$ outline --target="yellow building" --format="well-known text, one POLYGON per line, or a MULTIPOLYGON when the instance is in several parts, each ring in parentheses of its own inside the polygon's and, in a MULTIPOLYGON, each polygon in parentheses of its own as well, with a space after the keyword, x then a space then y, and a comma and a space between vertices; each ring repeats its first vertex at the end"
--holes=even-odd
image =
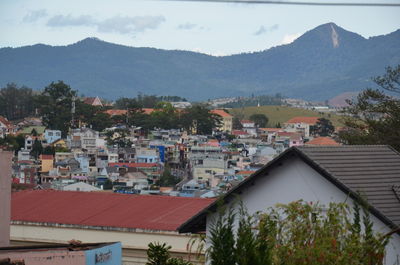
POLYGON ((226 111, 218 109, 214 109, 216 110, 211 110, 211 113, 215 114, 221 117, 222 118, 221 125, 217 128, 221 131, 232 133, 233 123, 233 116, 227 113, 226 111))
POLYGON ((42 154, 41 156, 40 154, 41 166, 41 171, 42 173, 46 173, 53 169, 53 164, 54 160, 53 155, 46 155, 42 154))

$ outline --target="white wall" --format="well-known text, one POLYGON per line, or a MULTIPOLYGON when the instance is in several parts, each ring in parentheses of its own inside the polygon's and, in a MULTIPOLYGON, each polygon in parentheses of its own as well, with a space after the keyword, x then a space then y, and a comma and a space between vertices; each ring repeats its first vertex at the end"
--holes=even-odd
MULTIPOLYGON (((242 194, 240 197, 250 214, 260 210, 264 211, 268 208, 274 206, 278 203, 286 204, 301 199, 308 202, 312 201, 327 205, 331 202, 343 202, 347 201, 352 208, 352 200, 344 193, 297 157, 285 163, 281 166, 270 171, 269 175, 256 179, 254 185, 242 190, 242 194)), ((397 258, 400 260, 400 235, 394 234, 387 248, 386 261, 385 265, 389 265, 396 264, 397 258)), ((374 230, 383 233, 391 232, 389 228, 374 216, 370 215, 374 225, 374 230)), ((207 220, 207 233, 211 222, 214 216, 210 216, 207 220)))

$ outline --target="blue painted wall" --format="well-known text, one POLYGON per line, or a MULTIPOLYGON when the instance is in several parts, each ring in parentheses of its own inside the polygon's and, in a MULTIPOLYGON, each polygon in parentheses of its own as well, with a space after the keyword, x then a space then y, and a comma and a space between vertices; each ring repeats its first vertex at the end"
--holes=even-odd
POLYGON ((86 265, 121 265, 122 263, 122 255, 121 244, 122 243, 119 242, 112 244, 99 248, 85 251, 86 261, 86 265))

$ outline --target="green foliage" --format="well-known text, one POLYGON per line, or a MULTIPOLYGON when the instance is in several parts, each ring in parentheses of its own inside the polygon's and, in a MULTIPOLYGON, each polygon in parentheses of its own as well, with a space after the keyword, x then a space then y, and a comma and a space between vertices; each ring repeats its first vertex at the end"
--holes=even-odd
POLYGON ((5 88, 0 88, 0 115, 4 116, 10 120, 21 119, 28 116, 34 115, 35 111, 34 100, 35 96, 33 94, 33 90, 24 86, 20 87, 13 83, 8 83, 5 88))
POLYGON ((211 264, 264 265, 278 265, 282 264, 293 265, 306 264, 322 265, 329 264, 342 265, 383 264, 385 247, 388 243, 390 235, 382 235, 373 231, 368 209, 364 207, 362 219, 360 213, 360 208, 357 203, 354 207, 352 212, 346 203, 330 203, 327 208, 321 205, 298 201, 283 205, 278 205, 264 213, 260 212, 250 217, 242 205, 239 209, 239 216, 237 229, 234 233, 235 214, 232 209, 220 212, 210 230, 210 247, 207 251, 207 256, 211 264))
POLYGON ((236 263, 236 256, 234 228, 235 214, 232 209, 228 209, 225 215, 220 212, 220 213, 210 230, 210 238, 209 238, 211 246, 206 252, 210 259, 212 265, 232 265, 236 263))
POLYGON ((25 143, 25 139, 23 135, 21 134, 20 134, 16 136, 12 135, 7 135, 3 138, 0 138, 0 145, 8 146, 10 148, 8 149, 14 150, 16 154, 17 154, 19 150, 24 147, 25 143))
POLYGON ((39 159, 38 158, 43 152, 43 147, 41 143, 38 139, 35 139, 34 143, 33 141, 32 149, 30 153, 30 155, 34 157, 35 159, 39 159))
POLYGON ((344 143, 349 144, 386 144, 391 146, 400 152, 400 99, 384 93, 384 89, 392 92, 396 92, 400 93, 400 64, 397 67, 393 68, 388 67, 385 75, 377 77, 374 80, 382 89, 367 89, 358 95, 357 99, 353 101, 348 101, 349 105, 344 111, 348 115, 343 119, 347 130, 341 132, 339 136, 344 143))
POLYGON ((149 247, 147 251, 148 259, 148 263, 147 261, 146 265, 193 265, 193 264, 187 261, 185 261, 181 258, 171 258, 170 255, 169 251, 172 247, 164 243, 162 244, 158 242, 154 243, 151 243, 147 246, 149 247))
POLYGON ((200 134, 207 135, 211 134, 213 129, 219 126, 221 122, 221 116, 211 113, 206 105, 201 104, 197 104, 192 106, 193 107, 188 108, 181 114, 180 119, 181 126, 185 129, 189 131, 194 131, 195 134, 200 134))
POLYGON ((325 118, 319 118, 316 124, 315 125, 310 127, 310 133, 316 136, 323 136, 323 137, 332 135, 335 129, 331 121, 325 118))
POLYGON ((166 166, 162 174, 159 181, 159 185, 163 187, 173 187, 177 184, 179 183, 180 179, 177 177, 171 174, 170 169, 167 167, 166 166))
POLYGON ((128 98, 124 97, 117 99, 115 103, 115 107, 118 109, 130 109, 151 108, 156 108, 157 104, 161 102, 170 102, 187 101, 186 99, 178 96, 163 96, 147 95, 143 95, 139 94, 138 97, 134 98, 128 98))
POLYGON ((71 124, 72 119, 72 115, 71 111, 73 98, 76 97, 76 91, 72 90, 70 86, 66 84, 62 81, 53 82, 44 89, 44 90, 37 98, 36 104, 42 117, 43 124, 50 129, 59 129, 65 137, 71 124))
POLYGON ((264 128, 266 127, 269 119, 268 118, 265 114, 253 114, 248 118, 255 123, 257 127, 264 128))
POLYGON ((114 130, 110 130, 106 132, 106 140, 108 145, 116 145, 120 147, 129 147, 133 144, 132 143, 127 137, 129 136, 129 130, 125 129, 116 129, 114 130))

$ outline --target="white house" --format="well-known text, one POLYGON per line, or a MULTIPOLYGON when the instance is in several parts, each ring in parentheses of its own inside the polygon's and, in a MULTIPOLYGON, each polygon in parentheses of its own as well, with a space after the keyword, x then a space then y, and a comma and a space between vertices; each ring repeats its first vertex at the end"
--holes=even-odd
MULTIPOLYGON (((276 158, 228 192, 223 198, 224 202, 230 204, 239 196, 250 214, 272 207, 279 203, 288 203, 302 199, 308 202, 318 202, 326 206, 331 202, 346 202, 351 206, 358 197, 359 192, 367 198, 370 208, 371 218, 376 232, 387 233, 397 229, 397 233, 393 234, 386 250, 385 265, 394 265, 400 258, 400 196, 399 192, 400 182, 400 154, 388 146, 331 146, 329 147, 293 147, 282 153, 276 158)), ((194 216, 184 224, 177 229, 181 233, 205 231, 208 233, 218 205, 214 203, 194 216)))

